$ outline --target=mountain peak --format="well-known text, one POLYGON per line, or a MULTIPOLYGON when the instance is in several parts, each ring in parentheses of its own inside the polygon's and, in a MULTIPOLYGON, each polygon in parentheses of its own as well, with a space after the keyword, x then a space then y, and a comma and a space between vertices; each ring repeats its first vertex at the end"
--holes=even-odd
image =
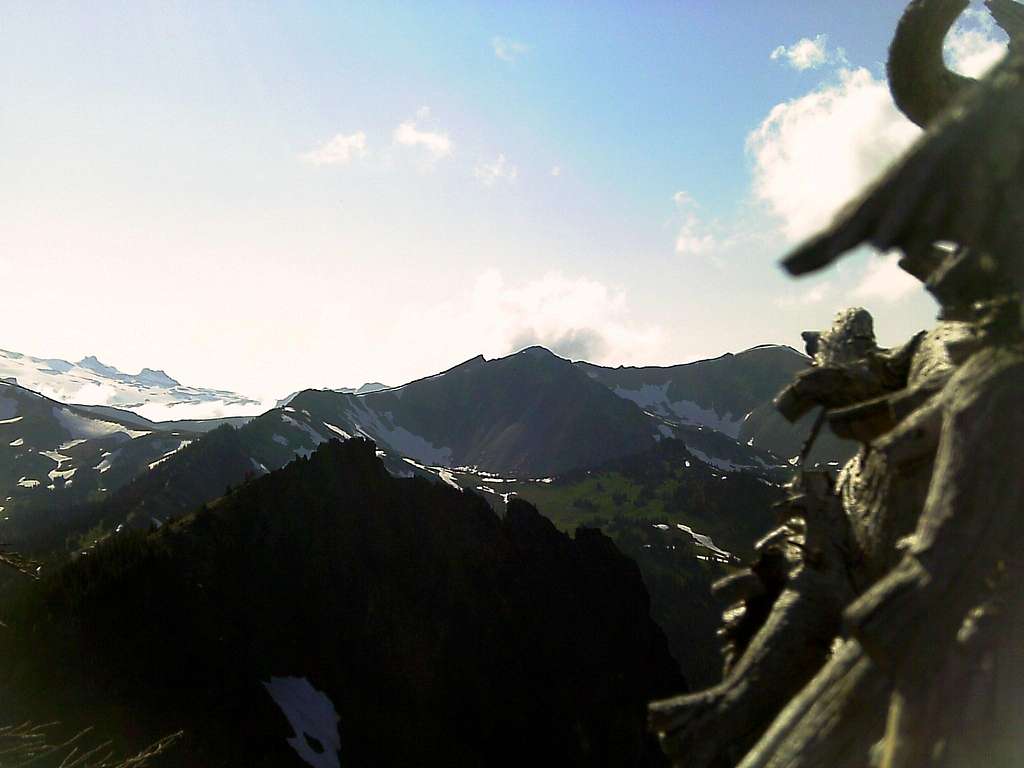
POLYGON ((531 357, 541 359, 563 359, 547 348, 539 345, 532 345, 517 352, 512 356, 518 356, 531 357))
POLYGON ((180 382, 172 378, 163 370, 156 370, 144 367, 140 373, 132 378, 141 383, 154 386, 163 387, 175 387, 180 386, 180 382))
POLYGON ((767 354, 774 354, 789 355, 806 360, 807 356, 803 353, 789 345, 779 344, 760 344, 736 353, 735 357, 748 357, 767 354))
POLYGON ((99 361, 97 357, 91 355, 83 358, 76 364, 80 367, 89 370, 104 376, 113 377, 121 375, 121 371, 115 367, 109 366, 99 361))

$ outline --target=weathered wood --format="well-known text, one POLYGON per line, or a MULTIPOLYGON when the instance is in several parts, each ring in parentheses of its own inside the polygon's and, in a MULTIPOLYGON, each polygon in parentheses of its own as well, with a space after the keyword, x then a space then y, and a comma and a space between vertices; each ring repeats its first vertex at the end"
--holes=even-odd
POLYGON ((816 270, 862 243, 903 250, 900 266, 922 281, 942 306, 939 326, 894 351, 877 348, 869 314, 857 308, 845 311, 829 331, 802 334, 814 364, 778 395, 776 406, 791 421, 819 407, 835 434, 861 441, 861 451, 840 471, 834 495, 826 476, 801 471, 779 511, 783 525, 758 542, 759 560, 750 569, 766 589, 752 589, 749 574, 723 584, 720 593, 741 599, 726 615, 727 676, 717 689, 688 697, 689 708, 655 704, 651 718, 677 765, 755 768, 918 768, 1006 767, 1024 765, 1024 471, 1024 198, 1024 9, 1009 0, 988 0, 997 20, 1011 35, 1011 55, 976 86, 945 71, 941 61, 942 37, 967 2, 963 0, 913 0, 906 10, 890 53, 891 86, 898 105, 929 130, 887 174, 842 212, 830 228, 793 253, 784 264, 795 274, 816 270), (833 623, 840 603, 845 626, 833 623), (823 648, 846 636, 833 654, 823 648))
POLYGON ((1016 347, 986 349, 970 359, 950 382, 942 396, 944 429, 933 477, 924 511, 904 561, 849 608, 846 621, 879 666, 898 678, 927 678, 946 651, 941 638, 954 636, 972 604, 985 594, 985 583, 1007 543, 1021 542, 1024 502, 1024 475, 1019 464, 1006 459, 1020 454, 1020 440, 1024 430, 1024 352, 1016 347))
POLYGON ((759 596, 777 594, 747 643, 736 649, 736 662, 728 667, 723 682, 710 690, 651 704, 650 726, 659 736, 665 753, 691 768, 715 765, 724 759, 731 764, 739 760, 784 706, 813 677, 827 658, 840 628, 842 611, 853 595, 842 552, 849 544, 849 532, 841 506, 826 473, 801 473, 789 492, 790 512, 798 516, 757 543, 763 557, 750 570, 761 581, 765 591, 733 607, 735 623, 727 626, 727 637, 749 619, 748 609, 759 596), (785 585, 779 592, 778 581, 785 585))
POLYGON ((743 768, 862 768, 877 736, 883 727, 892 684, 877 669, 855 641, 845 641, 819 673, 782 711, 770 728, 739 764, 743 768))

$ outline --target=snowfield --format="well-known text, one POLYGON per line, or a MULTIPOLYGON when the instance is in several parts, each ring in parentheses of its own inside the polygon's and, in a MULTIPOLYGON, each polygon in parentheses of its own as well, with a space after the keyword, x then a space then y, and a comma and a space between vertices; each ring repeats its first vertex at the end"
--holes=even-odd
POLYGON ((730 413, 720 414, 711 409, 706 409, 691 401, 671 401, 667 395, 671 382, 666 382, 661 385, 644 384, 640 389, 629 389, 619 386, 611 390, 619 397, 634 402, 642 409, 653 412, 660 416, 680 419, 683 423, 706 426, 721 432, 733 438, 737 437, 745 417, 737 417, 730 413))
POLYGON ((53 414, 62 427, 72 434, 73 439, 93 439, 105 437, 117 433, 125 433, 131 440, 151 433, 145 430, 133 430, 123 425, 116 423, 94 418, 87 418, 72 412, 66 408, 53 408, 53 414))
POLYGON ((326 694, 318 690, 305 677, 271 677, 270 681, 262 684, 286 717, 295 735, 286 740, 303 761, 314 768, 341 768, 338 753, 341 745, 338 730, 338 716, 332 701, 326 694), (307 735, 322 744, 322 751, 313 750, 307 735))
MULTIPOLYGON (((126 374, 91 357, 72 363, 65 360, 36 358, 14 352, 0 350, 0 380, 13 379, 21 386, 55 400, 68 404, 111 406, 128 410, 153 421, 184 420, 257 415, 273 407, 273 401, 262 401, 227 391, 184 386, 162 371, 145 369, 136 374, 126 374)), ((4 400, 0 399, 0 421, 15 414, 5 414, 4 400)))

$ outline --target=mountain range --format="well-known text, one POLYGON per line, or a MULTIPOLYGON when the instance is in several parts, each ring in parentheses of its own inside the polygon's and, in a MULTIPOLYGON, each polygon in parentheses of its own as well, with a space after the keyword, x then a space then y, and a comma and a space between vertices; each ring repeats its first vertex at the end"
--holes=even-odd
POLYGON ((759 446, 761 434, 743 432, 755 412, 769 408, 774 392, 808 361, 788 347, 763 347, 713 360, 666 368, 606 368, 565 360, 538 346, 494 361, 476 357, 447 371, 397 387, 367 386, 360 391, 305 390, 257 417, 183 422, 155 422, 108 406, 68 406, 12 384, 0 384, 0 508, 0 534, 6 542, 28 552, 46 552, 71 540, 74 551, 90 551, 121 526, 144 530, 162 525, 313 452, 329 441, 365 437, 375 442, 377 457, 394 477, 420 476, 483 496, 500 515, 516 496, 537 503, 544 514, 569 533, 581 525, 604 528, 639 565, 652 594, 654 615, 669 632, 670 647, 689 678, 701 684, 715 679, 717 654, 713 630, 718 612, 706 589, 714 576, 748 553, 754 539, 771 521, 770 507, 792 469, 787 460, 759 446))
POLYGON ((75 363, 59 359, 43 359, 0 349, 0 381, 16 384, 66 404, 110 406, 131 411, 146 418, 159 421, 200 419, 231 416, 254 415, 265 409, 264 403, 234 392, 185 386, 163 371, 144 368, 137 374, 127 374, 101 362, 94 356, 88 356, 75 363))
MULTIPOLYGON (((105 406, 69 406, 12 383, 0 384, 0 514, 22 519, 59 515, 62 509, 107 500, 146 526, 182 512, 249 476, 276 470, 328 440, 362 436, 375 441, 387 466, 397 474, 422 474, 489 493, 501 493, 493 478, 543 479, 652 450, 662 439, 682 439, 695 459, 724 472, 748 471, 776 481, 788 472, 786 452, 803 437, 796 427, 779 428, 767 415, 773 394, 808 361, 789 347, 772 346, 670 368, 607 368, 565 360, 538 346, 492 361, 479 356, 441 373, 397 387, 363 386, 362 391, 306 390, 258 416, 156 423, 129 411, 105 406), (217 452, 205 473, 211 480, 201 493, 164 494, 156 501, 149 486, 190 487, 196 484, 168 480, 194 472, 198 453, 217 452), (186 451, 197 437, 227 423, 238 431, 186 451), (133 496, 147 499, 145 514, 124 500, 133 496), (118 495, 120 489, 134 480, 133 487, 118 495)), ((837 461, 847 446, 840 446, 827 460, 837 461)))
MULTIPOLYGON (((667 652, 693 685, 714 685, 721 673, 715 630, 721 608, 710 594, 710 584, 749 556, 755 539, 769 527, 807 426, 773 418, 772 398, 809 360, 789 347, 766 346, 706 361, 671 367, 611 368, 567 360, 537 346, 492 361, 478 356, 445 371, 394 388, 374 383, 355 389, 304 389, 259 414, 217 419, 157 421, 111 405, 72 405, 8 381, 0 383, 0 544, 40 560, 43 579, 88 581, 97 563, 117 564, 126 551, 162 551, 163 542, 191 542, 177 553, 214 583, 227 578, 241 590, 240 575, 221 572, 214 564, 227 556, 207 553, 208 517, 201 511, 235 507, 233 499, 246 498, 270 516, 269 504, 295 518, 281 541, 281 563, 308 556, 293 548, 304 530, 330 524, 317 514, 314 487, 332 472, 357 485, 382 473, 417 489, 422 480, 490 510, 501 520, 538 521, 578 538, 600 528, 612 546, 637 564, 650 616, 664 630, 667 652), (282 475, 316 478, 299 481, 293 498, 283 491, 282 475)), ((157 371, 131 378, 87 359, 84 368, 159 401, 176 388, 157 371)), ((269 669, 265 674, 324 692, 326 684, 292 665, 286 678, 269 669)), ((850 447, 836 442, 817 445, 821 461, 834 465, 850 447)), ((373 508, 390 483, 372 480, 372 493, 358 502, 373 508)), ((132 573, 149 585, 159 576, 132 573)), ((225 592, 220 600, 248 600, 225 592)), ((216 751, 204 742, 189 749, 216 751)), ((131 589, 115 579, 111 590, 131 589)), ((250 610, 266 613, 267 605, 252 605, 250 610)), ((0 577, 0 592, 12 588, 0 577)))

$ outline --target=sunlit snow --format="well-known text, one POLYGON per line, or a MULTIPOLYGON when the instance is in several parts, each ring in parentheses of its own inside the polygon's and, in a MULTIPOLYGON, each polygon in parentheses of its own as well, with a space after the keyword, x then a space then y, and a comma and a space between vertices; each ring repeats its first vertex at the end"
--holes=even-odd
POLYGON ((65 408, 54 407, 53 414, 62 427, 71 433, 73 439, 92 439, 105 437, 119 432, 127 435, 132 439, 150 434, 147 430, 135 430, 117 423, 94 418, 86 418, 65 408))
POLYGON ((324 422, 324 426, 341 437, 342 439, 347 440, 351 439, 351 435, 347 432, 339 427, 330 423, 324 422))

